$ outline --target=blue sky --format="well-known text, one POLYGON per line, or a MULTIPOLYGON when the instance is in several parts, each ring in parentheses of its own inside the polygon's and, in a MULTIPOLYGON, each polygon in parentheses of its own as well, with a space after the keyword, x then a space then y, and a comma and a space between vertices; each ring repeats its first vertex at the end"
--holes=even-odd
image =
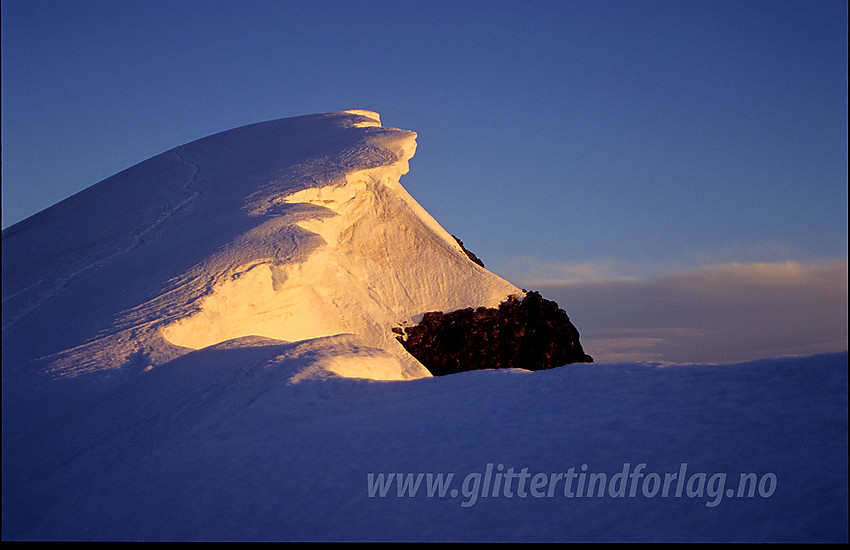
POLYGON ((125 168, 178 145, 237 126, 280 117, 355 108, 379 111, 384 125, 417 131, 419 148, 403 185, 449 231, 455 234, 493 270, 520 282, 564 283, 660 276, 726 263, 829 264, 847 259, 847 19, 847 1, 718 1, 350 1, 6 1, 2 3, 2 191, 4 228, 125 168))

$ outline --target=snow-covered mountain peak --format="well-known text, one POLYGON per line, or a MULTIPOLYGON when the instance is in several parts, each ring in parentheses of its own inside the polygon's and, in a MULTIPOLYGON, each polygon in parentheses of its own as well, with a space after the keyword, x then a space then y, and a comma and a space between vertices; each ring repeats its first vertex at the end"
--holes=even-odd
MULTIPOLYGON (((162 336, 172 344, 197 349, 240 336, 259 335, 289 341, 298 341, 344 333, 355 333, 368 346, 390 352, 401 363, 394 379, 430 375, 400 347, 390 328, 410 322, 428 310, 450 310, 474 306, 494 306, 519 289, 471 263, 458 243, 403 188, 398 179, 409 171, 409 160, 416 151, 415 132, 382 128, 357 121, 355 128, 365 130, 361 139, 339 152, 332 163, 300 166, 299 178, 309 174, 309 186, 277 186, 275 192, 264 197, 266 204, 275 204, 264 213, 276 212, 269 220, 250 232, 252 242, 300 240, 292 234, 302 229, 304 237, 295 249, 261 258, 243 257, 244 262, 236 266, 232 259, 257 248, 242 241, 225 253, 234 272, 201 297, 196 310, 163 327, 162 336)), ((373 368, 363 376, 374 377, 373 368)))
MULTIPOLYGON (((381 126, 380 116, 372 111, 352 110, 272 120, 219 133, 167 151, 113 176, 3 232, 3 285, 4 364, 25 377, 33 374, 59 376, 126 374, 153 368, 193 350, 250 337, 290 343, 350 334, 373 359, 380 353, 395 360, 396 369, 364 367, 361 376, 405 379, 431 375, 401 347, 390 329, 416 321, 426 311, 495 306, 520 289, 470 261, 460 244, 414 200, 399 182, 416 150, 416 132, 381 126)), ((356 360, 339 371, 357 377, 356 360)))

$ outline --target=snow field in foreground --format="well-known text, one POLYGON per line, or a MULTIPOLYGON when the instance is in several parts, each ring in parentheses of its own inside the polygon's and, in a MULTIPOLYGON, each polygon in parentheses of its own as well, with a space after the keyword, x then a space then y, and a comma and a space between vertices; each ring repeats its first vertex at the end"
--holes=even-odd
POLYGON ((220 540, 697 541, 847 541, 847 354, 776 360, 722 366, 576 365, 545 371, 483 371, 397 382, 342 378, 315 366, 338 356, 368 362, 374 353, 345 336, 297 344, 276 343, 196 352, 183 357, 77 413, 28 443, 36 452, 5 482, 32 483, 37 489, 4 506, 4 535, 16 538, 220 540), (688 478, 676 497, 676 479, 664 493, 652 484, 684 470, 688 478), (453 477, 441 495, 427 485, 427 476, 453 477), (737 493, 740 474, 755 475, 754 492, 737 493), (37 454, 39 440, 52 447, 60 440, 66 446, 48 458, 37 454), (600 474, 605 474, 605 491, 599 496, 600 474), (619 483, 631 484, 620 497, 619 483))

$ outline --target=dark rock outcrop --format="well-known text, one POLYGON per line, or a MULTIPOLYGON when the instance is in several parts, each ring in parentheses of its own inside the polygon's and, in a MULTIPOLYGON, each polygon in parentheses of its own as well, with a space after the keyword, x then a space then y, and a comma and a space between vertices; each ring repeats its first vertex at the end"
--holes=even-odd
POLYGON ((463 242, 456 236, 452 234, 452 236, 456 241, 467 256, 471 261, 482 267, 485 267, 483 261, 478 258, 475 254, 470 251, 465 247, 463 242))
POLYGON ((580 362, 592 362, 592 358, 583 352, 578 332, 563 309, 557 303, 544 299, 538 292, 528 292, 523 299, 511 298, 496 308, 468 308, 448 313, 428 311, 417 326, 393 329, 404 348, 436 376, 481 369, 518 368, 529 370, 542 370, 580 362))

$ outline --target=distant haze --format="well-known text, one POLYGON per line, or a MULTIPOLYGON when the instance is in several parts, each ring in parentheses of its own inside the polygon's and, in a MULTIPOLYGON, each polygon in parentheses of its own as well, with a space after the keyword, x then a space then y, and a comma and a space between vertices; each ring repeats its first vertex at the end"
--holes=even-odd
POLYGON ((608 362, 624 361, 695 362, 728 363, 763 358, 835 352, 848 349, 848 265, 846 261, 820 265, 804 265, 793 263, 757 264, 727 264, 651 278, 631 278, 577 282, 540 282, 537 288, 564 307, 580 330, 584 347, 597 361, 608 362))

